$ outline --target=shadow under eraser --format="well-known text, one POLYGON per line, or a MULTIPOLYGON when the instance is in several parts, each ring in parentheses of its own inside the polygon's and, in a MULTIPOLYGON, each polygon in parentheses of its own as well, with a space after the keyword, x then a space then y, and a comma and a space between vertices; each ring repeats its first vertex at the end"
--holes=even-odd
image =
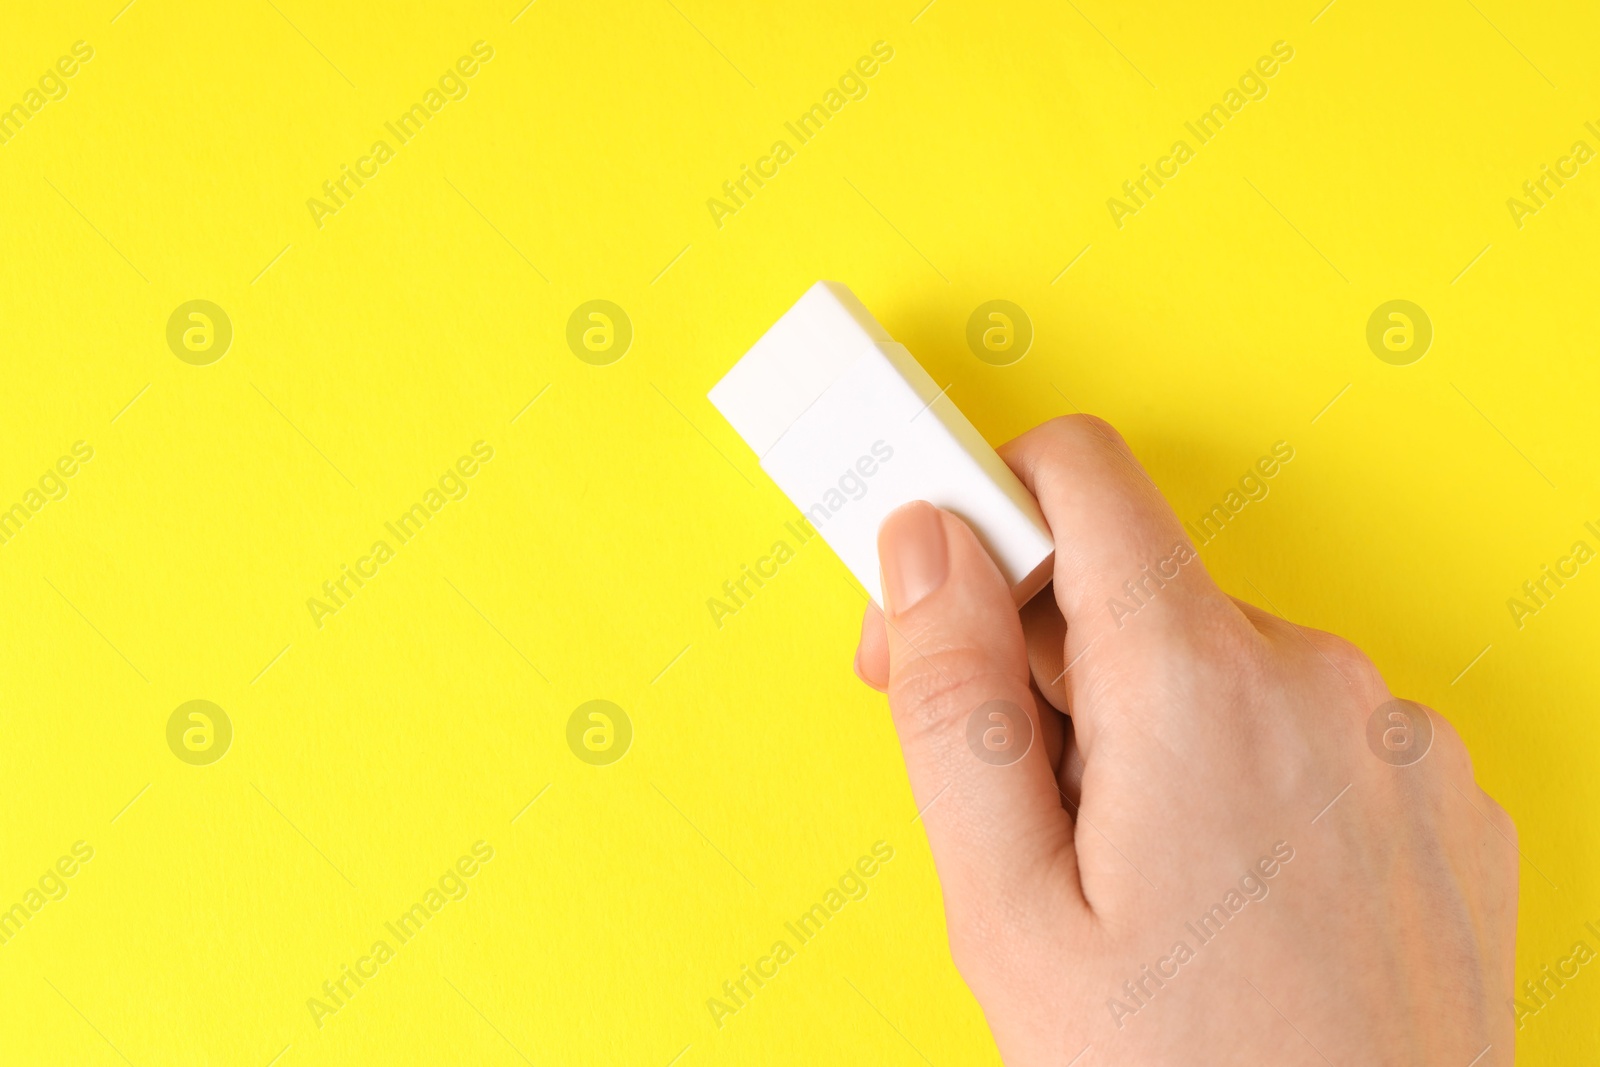
POLYGON ((1019 607, 1051 580, 1054 544, 1039 506, 1012 471, 902 345, 898 345, 845 285, 819 280, 752 347, 707 394, 710 401, 758 456, 760 465, 809 521, 881 608, 883 602, 876 540, 880 524, 895 507, 923 499, 964 519, 994 559, 1019 607))

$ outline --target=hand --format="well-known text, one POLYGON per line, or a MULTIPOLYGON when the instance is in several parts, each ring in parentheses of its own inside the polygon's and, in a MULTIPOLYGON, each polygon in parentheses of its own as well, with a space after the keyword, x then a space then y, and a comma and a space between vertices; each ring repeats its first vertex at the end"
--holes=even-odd
POLYGON ((1438 714, 1392 697, 1374 665, 1351 644, 1232 599, 1214 585, 1165 500, 1112 427, 1077 415, 1038 426, 1000 451, 1040 503, 1056 541, 1053 586, 1018 614, 997 568, 961 519, 919 502, 895 510, 878 535, 888 617, 869 607, 856 660, 858 675, 887 695, 942 887, 953 960, 984 1011, 1005 1062, 1017 1065, 1182 1064, 1436 1064, 1460 1067, 1510 1064, 1518 857, 1511 818, 1477 786, 1462 740, 1438 714))

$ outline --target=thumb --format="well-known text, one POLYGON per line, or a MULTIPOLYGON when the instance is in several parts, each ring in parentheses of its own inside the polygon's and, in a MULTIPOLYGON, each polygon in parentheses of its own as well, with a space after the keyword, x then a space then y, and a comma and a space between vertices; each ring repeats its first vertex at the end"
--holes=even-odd
POLYGON ((899 507, 883 522, 878 539, 890 662, 888 694, 912 789, 943 887, 954 949, 961 930, 1016 928, 1015 917, 1045 907, 1060 909, 1060 892, 1082 904, 1070 826, 1040 734, 1039 710, 1031 687, 1024 634, 1007 583, 970 528, 957 517, 922 501, 899 507), (1040 893, 1042 883, 1057 892, 1040 893))

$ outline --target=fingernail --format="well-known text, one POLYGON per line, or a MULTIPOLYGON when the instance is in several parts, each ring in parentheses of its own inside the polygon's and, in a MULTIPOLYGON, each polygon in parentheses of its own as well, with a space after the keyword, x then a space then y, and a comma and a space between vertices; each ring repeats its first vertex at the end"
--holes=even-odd
POLYGON ((917 502, 898 509, 887 518, 879 534, 880 554, 888 609, 896 615, 907 611, 941 586, 948 574, 948 549, 942 519, 937 509, 924 502, 917 502))

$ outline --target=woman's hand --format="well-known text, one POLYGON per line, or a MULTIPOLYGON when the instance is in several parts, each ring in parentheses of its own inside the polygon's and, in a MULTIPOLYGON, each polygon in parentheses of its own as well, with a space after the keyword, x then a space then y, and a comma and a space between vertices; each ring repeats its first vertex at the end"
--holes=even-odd
POLYGON ((886 692, 941 882, 953 959, 983 1009, 1009 1065, 1180 1064, 1435 1064, 1458 1067, 1510 1064, 1518 860, 1511 818, 1476 785, 1465 746, 1442 716, 1391 696, 1374 665, 1353 645, 1232 599, 1213 584, 1175 516, 1115 430, 1099 420, 1079 415, 1046 423, 1001 450, 1039 502, 1057 543, 1053 586, 1018 614, 997 568, 961 519, 920 502, 894 511, 879 533, 887 614, 868 608, 855 667, 865 682, 886 692))

